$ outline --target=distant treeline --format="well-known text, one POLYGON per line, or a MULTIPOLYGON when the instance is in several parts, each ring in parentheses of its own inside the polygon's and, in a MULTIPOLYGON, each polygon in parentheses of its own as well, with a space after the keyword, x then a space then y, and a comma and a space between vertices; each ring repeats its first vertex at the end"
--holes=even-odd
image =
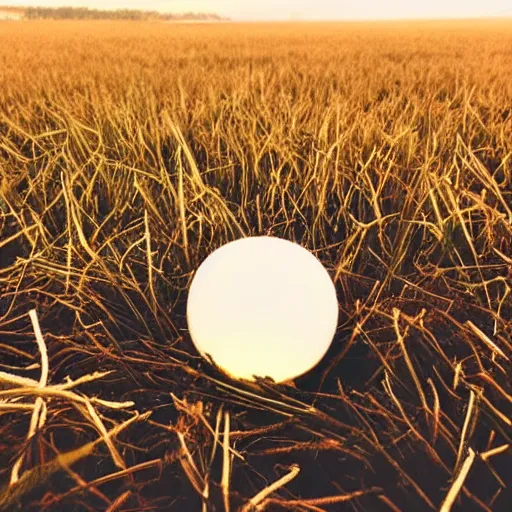
POLYGON ((216 14, 206 13, 190 13, 178 14, 162 13, 151 11, 131 10, 127 9, 119 10, 100 10, 84 8, 64 7, 48 8, 50 7, 26 7, 24 14, 25 19, 53 19, 57 20, 72 19, 116 20, 151 20, 174 21, 222 21, 227 19, 216 14))

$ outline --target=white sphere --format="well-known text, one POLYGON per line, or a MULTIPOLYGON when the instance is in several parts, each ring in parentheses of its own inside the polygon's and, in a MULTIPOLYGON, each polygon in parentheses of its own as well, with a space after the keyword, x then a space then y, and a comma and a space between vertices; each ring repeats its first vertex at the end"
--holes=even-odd
POLYGON ((209 354, 217 366, 231 377, 254 380, 254 376, 270 377, 279 382, 290 380, 312 369, 327 352, 336 331, 338 319, 338 306, 335 288, 329 274, 316 257, 300 245, 280 238, 260 236, 240 239, 222 246, 206 258, 197 271, 189 290, 187 306, 187 321, 192 341, 201 355, 209 354))

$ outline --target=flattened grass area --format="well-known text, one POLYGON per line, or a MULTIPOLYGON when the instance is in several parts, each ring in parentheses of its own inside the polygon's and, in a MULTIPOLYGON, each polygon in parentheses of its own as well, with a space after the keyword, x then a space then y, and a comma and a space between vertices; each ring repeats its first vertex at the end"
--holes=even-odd
POLYGON ((176 26, 171 24, 104 22, 0 23, 0 509, 29 511, 136 510, 257 510, 340 511, 507 510, 512 500, 512 290, 512 21, 424 23, 176 26), (313 251, 331 273, 339 295, 340 325, 328 355, 314 371, 290 384, 232 382, 197 356, 187 332, 185 304, 193 272, 213 249, 242 236, 264 234, 290 239, 313 251))

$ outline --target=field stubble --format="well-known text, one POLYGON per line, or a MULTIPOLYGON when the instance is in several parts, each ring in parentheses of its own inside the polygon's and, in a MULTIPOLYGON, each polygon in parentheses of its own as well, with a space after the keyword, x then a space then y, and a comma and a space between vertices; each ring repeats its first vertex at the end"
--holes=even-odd
POLYGON ((512 209, 512 22, 450 22, 446 23, 176 26, 157 23, 0 23, 0 485, 1 510, 414 510, 504 510, 511 503, 512 209), (342 321, 328 356, 313 372, 286 386, 261 381, 235 385, 194 355, 185 322, 186 291, 194 269, 214 248, 243 235, 269 234, 295 240, 314 252, 330 271, 338 290, 342 321))

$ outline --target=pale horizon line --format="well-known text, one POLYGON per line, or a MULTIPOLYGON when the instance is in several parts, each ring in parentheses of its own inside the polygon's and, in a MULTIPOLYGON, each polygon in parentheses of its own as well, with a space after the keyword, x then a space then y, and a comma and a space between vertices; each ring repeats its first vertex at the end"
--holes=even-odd
POLYGON ((179 16, 187 14, 196 15, 213 15, 218 16, 223 19, 215 20, 211 20, 217 23, 310 23, 374 23, 397 22, 415 22, 486 21, 490 20, 497 21, 512 20, 512 10, 494 14, 484 15, 475 15, 414 17, 416 16, 365 18, 360 17, 334 18, 312 18, 290 15, 290 18, 270 18, 266 19, 262 18, 253 18, 231 17, 221 13, 214 12, 192 11, 186 11, 178 12, 154 9, 117 8, 111 9, 80 6, 76 7, 68 5, 56 6, 47 6, 15 5, 7 4, 0 4, 0 9, 21 10, 32 8, 52 9, 67 8, 85 8, 93 11, 114 12, 125 11, 148 12, 153 12, 161 14, 173 14, 179 16))

